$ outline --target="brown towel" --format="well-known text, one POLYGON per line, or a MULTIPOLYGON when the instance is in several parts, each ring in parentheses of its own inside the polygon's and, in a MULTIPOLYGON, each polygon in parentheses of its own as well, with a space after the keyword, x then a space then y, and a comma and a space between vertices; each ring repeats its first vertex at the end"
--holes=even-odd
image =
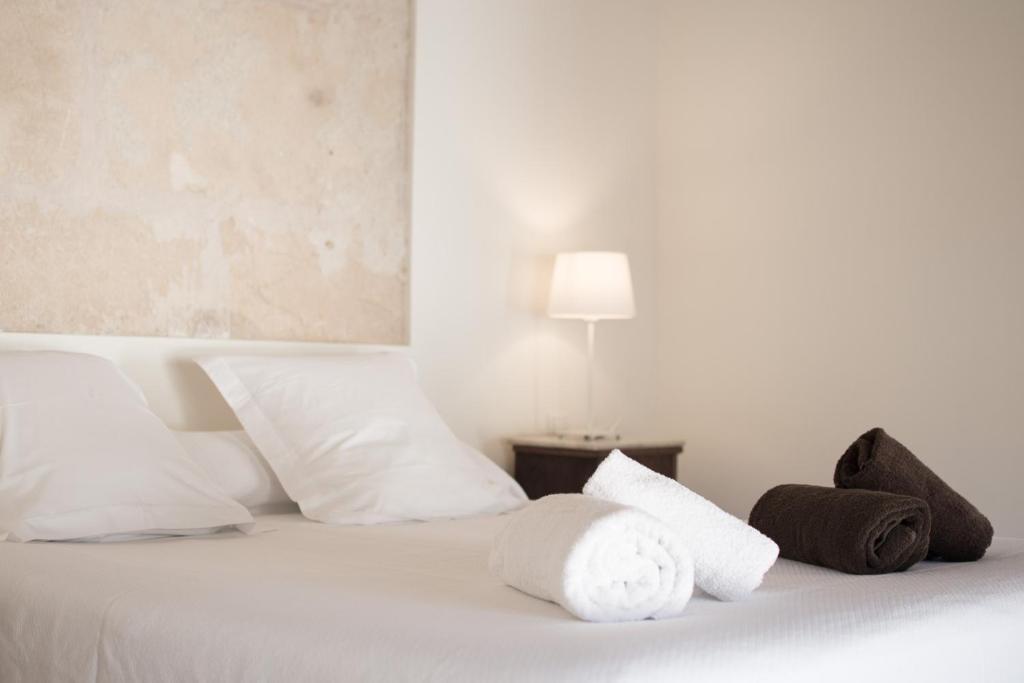
POLYGON ((928 503, 931 512, 932 524, 928 557, 950 561, 969 561, 981 559, 993 538, 993 529, 988 519, 970 503, 951 488, 899 442, 890 436, 882 428, 875 428, 862 435, 851 445, 837 463, 833 480, 837 487, 875 490, 918 497, 928 503))
POLYGON ((930 516, 927 503, 917 498, 880 492, 793 484, 773 487, 759 499, 750 514, 749 524, 777 542, 782 557, 832 568, 851 574, 878 574, 905 570, 925 557, 928 547, 930 516))

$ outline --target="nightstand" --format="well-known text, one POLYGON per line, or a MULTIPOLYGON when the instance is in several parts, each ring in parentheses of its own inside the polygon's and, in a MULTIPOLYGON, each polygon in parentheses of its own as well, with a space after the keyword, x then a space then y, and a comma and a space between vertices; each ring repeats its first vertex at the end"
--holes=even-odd
POLYGON ((677 456, 683 451, 684 441, 646 441, 629 439, 588 441, 576 438, 552 436, 527 436, 509 439, 515 456, 514 477, 531 499, 555 493, 578 493, 603 459, 614 449, 619 449, 628 456, 653 470, 675 480, 677 469, 677 456))

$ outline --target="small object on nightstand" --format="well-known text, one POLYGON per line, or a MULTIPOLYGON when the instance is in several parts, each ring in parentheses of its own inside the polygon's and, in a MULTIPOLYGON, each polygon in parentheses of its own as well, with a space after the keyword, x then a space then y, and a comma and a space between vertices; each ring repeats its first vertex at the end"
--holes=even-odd
POLYGON ((603 459, 613 450, 618 449, 634 460, 674 480, 677 472, 677 458, 685 446, 684 441, 650 441, 627 439, 594 441, 578 438, 547 435, 518 437, 510 439, 515 457, 514 476, 531 500, 555 493, 578 493, 603 459))

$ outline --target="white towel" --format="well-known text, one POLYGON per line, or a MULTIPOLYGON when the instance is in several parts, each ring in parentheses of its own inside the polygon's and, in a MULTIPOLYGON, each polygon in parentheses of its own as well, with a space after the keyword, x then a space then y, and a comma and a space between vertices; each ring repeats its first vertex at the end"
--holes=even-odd
POLYGON ((545 497, 512 514, 508 524, 495 538, 490 557, 490 570, 507 584, 536 597, 555 602, 580 619, 600 622, 666 618, 680 615, 693 591, 693 562, 678 537, 662 522, 639 510, 577 494, 560 494, 545 497))
POLYGON ((588 495, 641 509, 663 521, 678 534, 693 557, 696 583, 702 590, 721 600, 737 600, 749 595, 761 584, 764 575, 778 558, 779 548, 773 541, 755 529, 674 480, 656 473, 615 450, 599 466, 582 490, 588 495))

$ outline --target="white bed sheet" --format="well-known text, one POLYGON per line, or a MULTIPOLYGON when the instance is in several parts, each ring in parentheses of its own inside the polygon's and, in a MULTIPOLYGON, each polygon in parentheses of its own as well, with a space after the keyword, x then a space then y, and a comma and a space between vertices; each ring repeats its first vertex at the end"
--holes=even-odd
POLYGON ((984 561, 966 564, 921 563, 905 574, 861 578, 782 559, 768 575, 762 588, 744 603, 722 603, 697 594, 681 619, 597 625, 575 620, 558 607, 517 592, 487 574, 486 557, 492 535, 503 521, 497 517, 380 527, 330 527, 285 514, 260 519, 278 530, 250 537, 238 534, 105 545, 69 544, 0 544, 0 680, 4 683, 169 681, 532 681, 749 681, 1024 680, 1024 659, 1018 649, 1024 629, 1024 541, 998 539, 984 561))

